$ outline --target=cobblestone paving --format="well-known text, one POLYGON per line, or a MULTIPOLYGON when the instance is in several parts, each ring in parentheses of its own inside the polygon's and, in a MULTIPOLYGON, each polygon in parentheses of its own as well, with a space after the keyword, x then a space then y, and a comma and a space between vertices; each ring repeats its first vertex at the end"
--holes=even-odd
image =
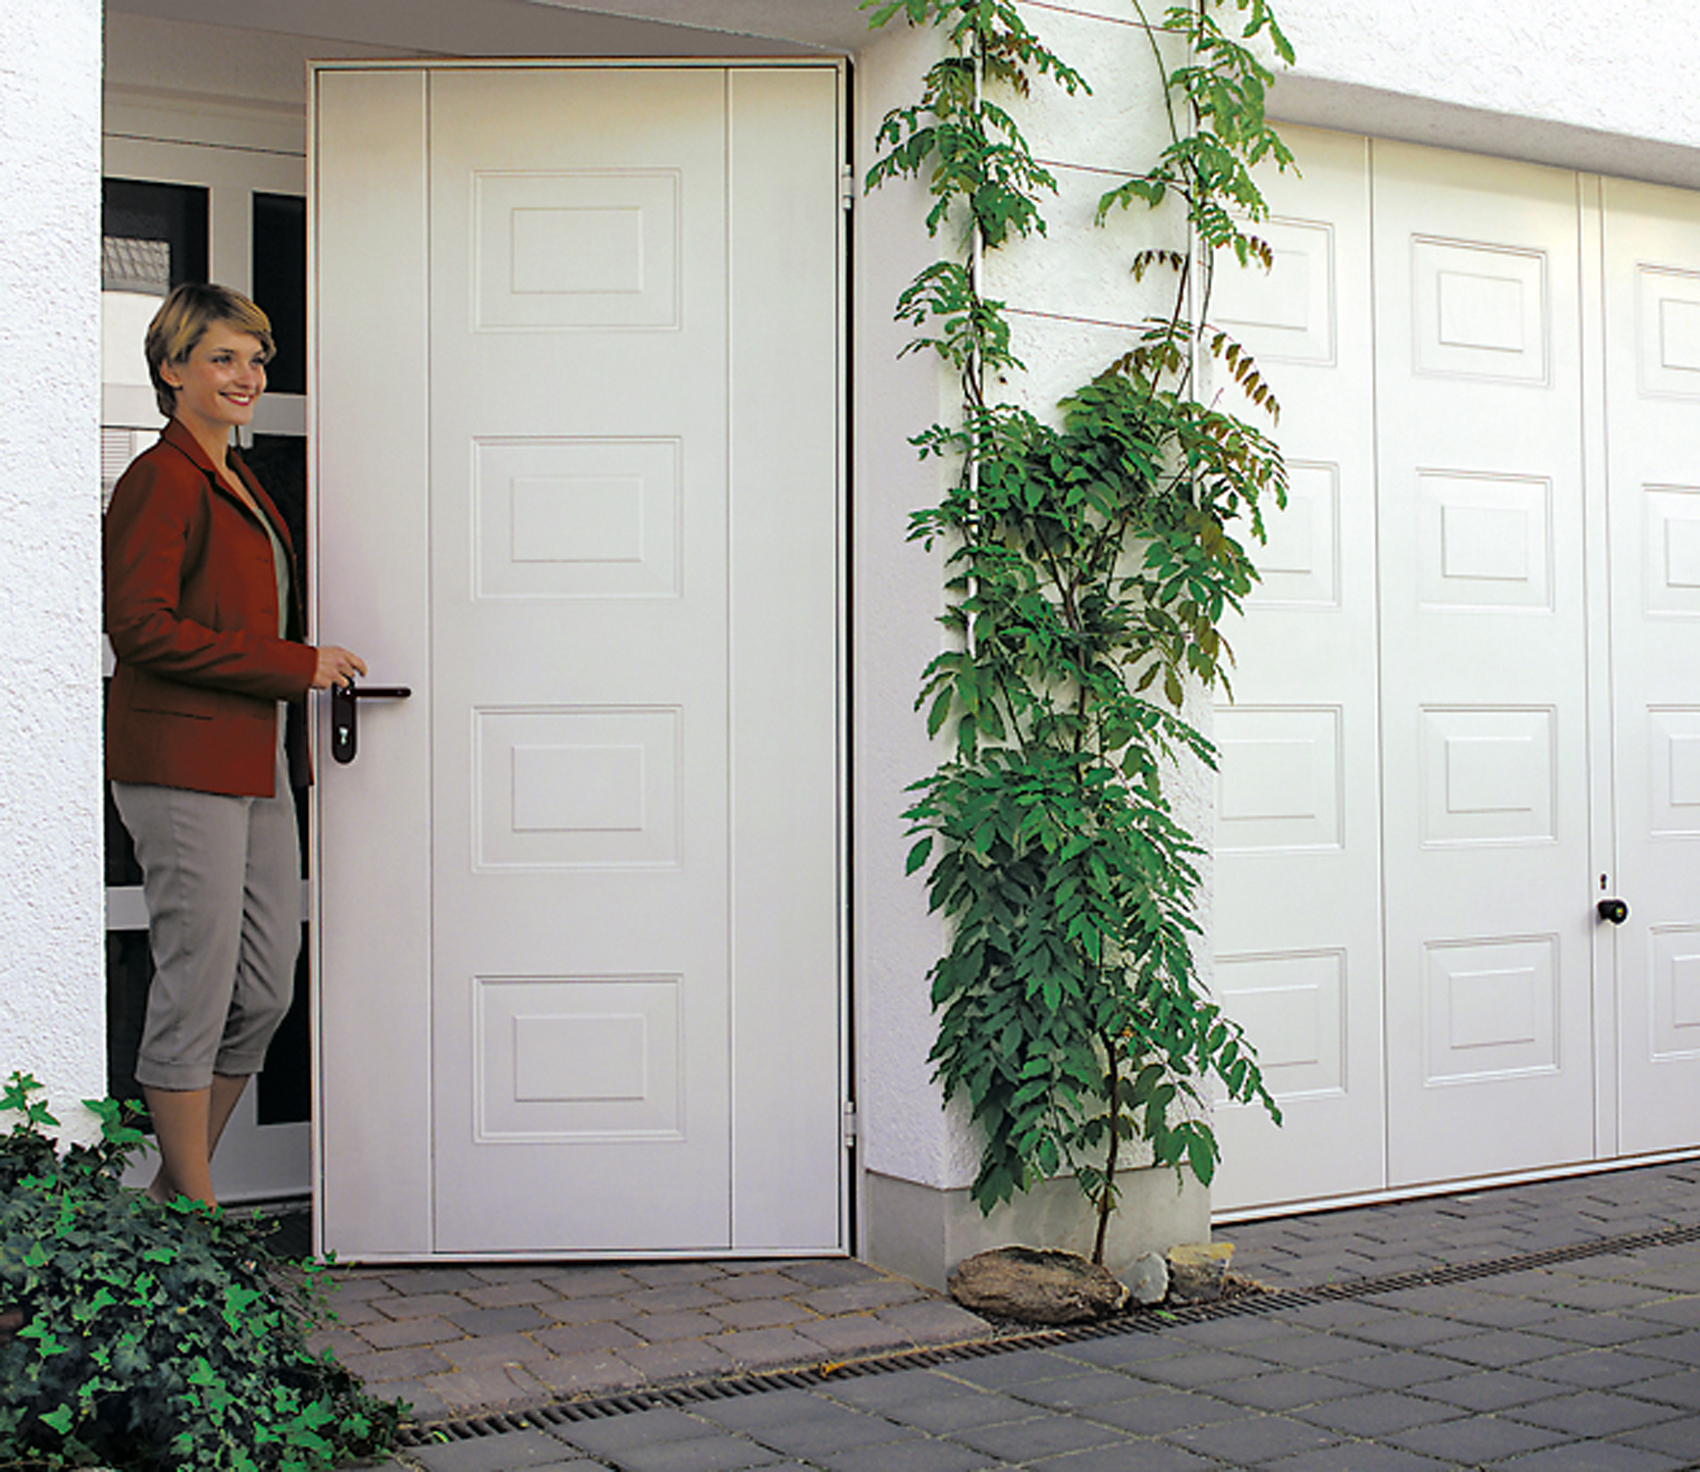
MULTIPOLYGON (((1700 1467, 1700 1242, 1646 1242, 1646 1235, 1700 1227, 1700 1161, 1388 1205, 1236 1224, 1218 1233, 1237 1244, 1236 1267, 1290 1293, 1200 1321, 1155 1327, 871 1373, 830 1373, 816 1385, 722 1396, 407 1449, 377 1472, 735 1472, 748 1468, 826 1472, 1162 1472, 1166 1469, 1270 1468, 1282 1472, 1371 1472, 1470 1467, 1579 1472, 1700 1467), (1392 1278, 1472 1264, 1480 1271, 1426 1282, 1392 1278), (1513 1260, 1556 1248, 1583 1253, 1534 1267, 1513 1260), (1357 1282, 1351 1294, 1303 1294, 1302 1289, 1357 1282)), ((719 1345, 738 1335, 791 1334, 815 1347, 800 1357, 792 1340, 765 1340, 775 1366, 854 1358, 858 1349, 822 1353, 834 1322, 872 1324, 907 1309, 910 1345, 986 1336, 985 1325, 911 1284, 854 1261, 576 1268, 373 1270, 343 1275, 344 1358, 422 1348, 472 1361, 478 1351, 441 1346, 487 1342, 492 1357, 477 1368, 429 1371, 449 1409, 498 1392, 536 1404, 538 1385, 561 1400, 633 1384, 642 1347, 719 1345), (558 1326, 601 1324, 626 1329, 645 1314, 691 1332, 716 1323, 719 1332, 589 1350, 543 1325, 471 1316, 528 1307, 558 1326), (379 1349, 383 1325, 435 1317, 461 1336, 379 1349), (741 1303, 800 1318, 742 1326, 720 1316, 741 1303), (545 1357, 580 1361, 587 1382, 558 1390, 545 1357), (698 1294, 691 1306, 657 1307, 644 1293, 698 1294), (543 1349, 535 1359, 515 1353, 519 1340, 543 1349), (598 1384, 590 1366, 622 1364, 598 1384), (592 1317, 597 1301, 618 1311, 592 1317)), ((378 1359, 362 1370, 377 1388, 406 1386, 371 1373, 395 1363, 378 1359)))

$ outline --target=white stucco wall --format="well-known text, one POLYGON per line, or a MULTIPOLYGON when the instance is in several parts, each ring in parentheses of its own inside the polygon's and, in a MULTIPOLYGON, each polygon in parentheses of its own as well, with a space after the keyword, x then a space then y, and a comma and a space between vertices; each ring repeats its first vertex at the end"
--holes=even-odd
POLYGON ((1298 65, 1274 90, 1271 111, 1282 119, 1700 188, 1700 106, 1694 99, 1693 79, 1700 64, 1700 30, 1685 0, 1644 0, 1603 6, 1596 0, 1499 0, 1283 0, 1277 8, 1298 55, 1298 65))
POLYGON ((4 697, 0 702, 0 845, 6 875, 0 894, 0 1076, 22 1068, 48 1084, 54 1108, 67 1125, 87 1123, 75 1101, 105 1095, 100 742, 98 339, 101 7, 98 0, 41 0, 9 11, 0 50, 0 138, 5 138, 5 226, 0 231, 0 514, 0 622, 8 647, 4 697))

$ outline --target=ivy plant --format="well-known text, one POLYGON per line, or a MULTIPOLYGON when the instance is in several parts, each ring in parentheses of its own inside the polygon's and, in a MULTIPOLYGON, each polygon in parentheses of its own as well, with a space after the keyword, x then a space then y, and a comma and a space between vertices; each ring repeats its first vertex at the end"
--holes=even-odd
POLYGON ((1103 195, 1096 216, 1180 200, 1192 249, 1145 248, 1127 264, 1136 279, 1163 272, 1174 280, 1173 309, 1145 320, 1119 355, 1045 418, 987 392, 1021 368, 1004 304, 981 293, 982 263, 1013 240, 1044 235, 1043 200, 1057 185, 1023 140, 1015 113, 1036 83, 1088 92, 1086 79, 1043 44, 1011 0, 863 0, 876 27, 896 19, 941 28, 945 44, 916 101, 885 116, 867 186, 916 177, 932 191, 926 229, 952 247, 900 296, 896 315, 915 329, 907 351, 934 352, 961 381, 961 416, 917 435, 919 452, 954 467, 943 501, 912 516, 911 539, 946 549, 948 647, 927 666, 918 703, 949 754, 912 789, 910 873, 925 870, 930 906, 949 920, 949 949, 929 973, 939 1030, 931 1056, 948 1098, 964 1099, 986 1140, 971 1194, 986 1212, 1044 1179, 1070 1172, 1098 1213, 1094 1260, 1101 1262, 1126 1151, 1142 1140, 1152 1160, 1211 1181, 1220 1155, 1205 1106, 1208 1089, 1279 1115, 1246 1037, 1202 986, 1194 957, 1202 848, 1177 817, 1169 794, 1178 763, 1215 764, 1213 745, 1184 718, 1189 689, 1225 684, 1230 653, 1220 627, 1257 580, 1246 540, 1262 537, 1261 507, 1285 500, 1286 468, 1267 430, 1243 415, 1279 413, 1273 394, 1243 346, 1205 323, 1215 256, 1267 267, 1272 252, 1251 230, 1267 214, 1252 168, 1293 161, 1263 114, 1270 72, 1255 47, 1290 62, 1292 52, 1265 0, 1198 0, 1144 21, 1171 140, 1153 165, 1103 195), (1200 392, 1200 363, 1211 359, 1237 392, 1231 405, 1200 392), (1186 59, 1166 67, 1158 29, 1170 31, 1186 59))
POLYGON ((119 1185, 126 1163, 144 1144, 125 1107, 109 1100, 89 1101, 103 1127, 100 1143, 59 1151, 50 1130, 57 1125, 33 1077, 15 1071, 0 1092, 0 1110, 17 1118, 0 1143, 0 1472, 40 1472, 99 1466, 131 1472, 313 1472, 390 1447, 404 1407, 367 1396, 351 1372, 307 1347, 307 1333, 325 1314, 317 1278, 324 1264, 285 1264, 268 1250, 263 1229, 185 1199, 164 1206, 119 1185))

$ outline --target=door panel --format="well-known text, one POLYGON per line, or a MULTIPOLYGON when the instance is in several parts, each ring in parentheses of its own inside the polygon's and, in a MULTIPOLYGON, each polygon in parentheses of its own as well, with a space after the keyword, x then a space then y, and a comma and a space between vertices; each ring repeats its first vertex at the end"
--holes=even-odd
POLYGON ((1619 982, 1619 1104, 1623 1153, 1683 1148, 1694 1140, 1695 1102, 1700 1099, 1700 771, 1700 472, 1695 455, 1700 406, 1700 202, 1690 193, 1607 179, 1604 196, 1613 626, 1614 746, 1618 856, 1609 884, 1630 903, 1630 919, 1613 933, 1619 982))
MULTIPOLYGON (((409 1080, 429 1126, 430 1171, 411 1187, 428 1214, 428 1251, 457 1254, 833 1250, 843 1247, 842 1044, 839 957, 839 344, 840 338, 839 71, 835 68, 445 66, 424 71, 425 210, 391 226, 428 239, 427 489, 428 708, 369 709, 429 749, 428 966, 409 979, 405 1007, 428 1029, 427 1067, 409 1080)), ((340 829, 331 856, 344 872, 376 861, 384 840, 368 825, 340 829)), ((386 1019, 345 1003, 369 1044, 386 1019)), ((358 577, 383 579, 369 527, 358 577)), ((327 1108, 326 1161, 344 1157, 327 1108)), ((342 970, 327 938, 326 995, 342 970)))

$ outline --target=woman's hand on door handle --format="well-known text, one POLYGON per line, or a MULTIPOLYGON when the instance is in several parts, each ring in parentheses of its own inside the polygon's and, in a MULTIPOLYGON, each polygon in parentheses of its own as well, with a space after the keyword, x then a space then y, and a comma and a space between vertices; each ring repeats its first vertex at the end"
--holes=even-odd
POLYGON ((317 650, 317 662, 310 688, 321 690, 350 685, 355 675, 366 675, 368 666, 356 653, 338 646, 320 646, 317 650))

